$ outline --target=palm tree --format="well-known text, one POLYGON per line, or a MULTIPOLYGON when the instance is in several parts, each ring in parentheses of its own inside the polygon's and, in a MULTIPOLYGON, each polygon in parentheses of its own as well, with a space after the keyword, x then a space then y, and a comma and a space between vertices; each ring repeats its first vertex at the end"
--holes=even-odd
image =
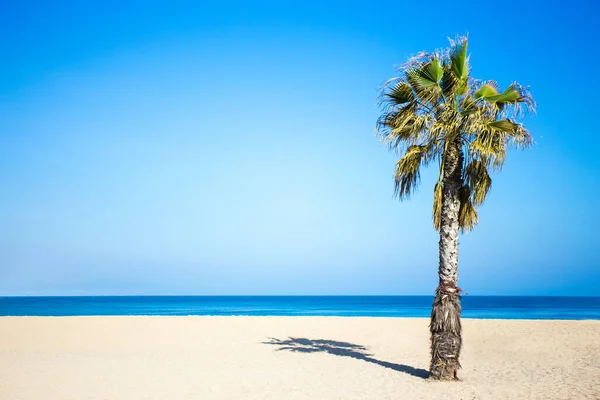
POLYGON ((459 231, 471 230, 478 222, 477 207, 483 203, 491 187, 490 172, 501 170, 509 147, 524 148, 532 144, 532 136, 516 119, 535 111, 535 103, 527 89, 515 82, 503 91, 499 91, 499 85, 493 81, 479 81, 470 77, 470 68, 466 37, 460 37, 450 43, 449 49, 420 53, 399 68, 400 76, 389 80, 382 88, 381 101, 382 113, 377 123, 377 135, 391 149, 403 155, 395 165, 395 194, 402 200, 407 199, 419 184, 420 168, 436 161, 439 165, 439 178, 434 188, 433 209, 433 223, 440 236, 439 245, 439 282, 433 303, 430 323, 431 345, 430 378, 438 380, 455 380, 460 367, 459 358, 461 348, 460 295, 461 290, 458 286, 458 243, 459 231))

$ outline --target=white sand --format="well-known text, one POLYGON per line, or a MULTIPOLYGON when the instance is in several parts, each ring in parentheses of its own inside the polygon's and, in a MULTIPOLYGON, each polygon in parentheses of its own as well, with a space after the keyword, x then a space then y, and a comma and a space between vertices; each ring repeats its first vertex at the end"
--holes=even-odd
POLYGON ((0 322, 0 400, 137 399, 279 399, 361 399, 600 399, 600 321, 528 321, 464 320, 464 342, 462 358, 461 382, 441 383, 428 381, 422 378, 428 366, 428 321, 423 319, 299 317, 69 317, 65 318, 1 317, 0 322), (271 337, 285 342, 278 344, 264 344, 271 337))

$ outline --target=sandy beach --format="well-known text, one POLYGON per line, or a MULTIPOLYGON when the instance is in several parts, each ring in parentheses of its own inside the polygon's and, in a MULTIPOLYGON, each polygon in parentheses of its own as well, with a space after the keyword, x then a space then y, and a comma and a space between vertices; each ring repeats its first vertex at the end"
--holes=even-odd
POLYGON ((427 319, 400 318, 275 317, 1 317, 0 322, 0 400, 131 399, 434 399, 600 399, 600 321, 540 321, 464 320, 464 344, 462 358, 461 382, 443 383, 426 381, 428 362, 427 319))

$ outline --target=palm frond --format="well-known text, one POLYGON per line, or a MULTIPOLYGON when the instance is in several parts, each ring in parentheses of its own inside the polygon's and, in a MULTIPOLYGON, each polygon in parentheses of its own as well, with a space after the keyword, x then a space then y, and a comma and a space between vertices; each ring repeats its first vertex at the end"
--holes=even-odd
POLYGON ((442 78, 440 84, 444 98, 448 102, 456 109, 457 103, 458 92, 463 85, 462 81, 455 76, 451 69, 449 65, 444 65, 442 78))
POLYGON ((499 120, 488 123, 488 126, 494 130, 504 133, 507 137, 505 139, 508 145, 512 145, 518 149, 529 147, 533 144, 533 139, 529 131, 526 130, 523 125, 510 119, 502 119, 504 120, 499 120))
POLYGON ((491 189, 492 181, 489 175, 485 164, 479 160, 472 160, 466 167, 464 171, 464 181, 469 190, 471 201, 474 206, 478 206, 484 203, 486 197, 489 190, 491 189))
POLYGON ((402 199, 408 198, 415 189, 419 182, 420 178, 420 170, 421 164, 427 164, 431 159, 431 149, 429 146, 421 145, 414 145, 409 147, 403 157, 396 163, 395 180, 395 195, 402 199))
POLYGON ((499 120, 490 122, 489 121, 488 126, 494 130, 495 130, 508 133, 516 131, 518 129, 519 125, 513 121, 509 119, 502 119, 504 120, 499 120))
POLYGON ((507 90, 508 102, 505 98, 495 103, 502 109, 502 116, 506 118, 517 118, 522 117, 528 114, 535 114, 536 110, 536 103, 528 89, 514 81, 507 90), (515 98, 516 96, 516 100, 512 100, 515 98))
POLYGON ((478 103, 473 97, 469 96, 465 96, 462 100, 459 105, 459 111, 462 117, 467 117, 475 113, 480 113, 484 111, 478 104, 478 103))
POLYGON ((534 100, 527 88, 514 81, 504 92, 499 93, 497 82, 489 81, 480 85, 473 95, 476 100, 480 99, 494 106, 498 117, 505 118, 511 117, 515 118, 524 116, 528 113, 535 113, 536 105, 534 100))
POLYGON ((494 95, 484 96, 485 99, 491 103, 495 103, 500 106, 505 103, 516 103, 521 101, 521 96, 518 90, 517 90, 511 85, 502 93, 494 95))
POLYGON ((490 167, 495 170, 500 170, 504 162, 506 155, 506 144, 502 134, 489 129, 478 132, 475 139, 469 143, 469 150, 473 158, 481 160, 487 167, 490 167))
POLYGON ((407 82, 402 81, 398 81, 385 95, 389 100, 389 102, 395 105, 402 105, 410 102, 415 100, 412 90, 410 86, 407 82))
POLYGON ((478 214, 471 200, 471 194, 469 188, 466 186, 464 186, 459 190, 460 206, 458 219, 460 228, 463 232, 472 230, 478 222, 478 214))
POLYGON ((389 132, 386 138, 389 148, 398 152, 401 152, 405 146, 415 145, 420 142, 422 136, 422 132, 426 129, 428 117, 412 114, 403 118, 393 119, 390 123, 390 127, 389 132))
POLYGON ((432 108, 436 108, 441 94, 440 82, 443 75, 443 69, 438 58, 438 55, 434 53, 425 57, 425 60, 415 63, 413 67, 405 71, 405 79, 411 87, 416 97, 420 100, 422 104, 427 104, 432 108))
POLYGON ((468 40, 466 37, 459 37, 454 41, 450 41, 451 45, 450 54, 451 69, 458 82, 457 95, 462 96, 468 91, 468 78, 470 71, 469 57, 467 56, 468 40))
POLYGON ((404 152, 407 147, 418 144, 423 140, 429 121, 429 117, 427 114, 419 113, 417 103, 413 101, 402 106, 394 108, 381 116, 376 127, 376 135, 387 145, 389 149, 398 152, 404 152))
POLYGON ((432 210, 433 224, 435 229, 438 230, 440 229, 441 221, 441 213, 443 197, 442 186, 442 173, 440 173, 440 178, 434 187, 434 197, 432 210))
POLYGON ((482 85, 476 90, 474 94, 474 98, 477 99, 483 98, 484 99, 498 94, 498 86, 496 82, 492 81, 488 81, 482 85))

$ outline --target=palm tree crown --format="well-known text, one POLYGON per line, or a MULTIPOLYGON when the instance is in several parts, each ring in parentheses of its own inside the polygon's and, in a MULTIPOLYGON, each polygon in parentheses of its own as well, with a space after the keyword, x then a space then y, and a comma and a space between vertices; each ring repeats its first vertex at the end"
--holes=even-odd
POLYGON ((458 215, 459 225, 462 230, 471 230, 478 222, 477 207, 483 203, 491 186, 490 172, 500 169, 504 163, 508 147, 523 148, 532 144, 531 134, 516 119, 535 110, 535 103, 527 89, 515 82, 502 92, 495 81, 479 81, 471 77, 466 37, 461 37, 451 42, 448 49, 421 53, 413 57, 399 69, 400 76, 389 80, 382 88, 381 103, 383 111, 377 123, 377 134, 390 148, 402 154, 395 168, 395 193, 401 200, 407 198, 418 186, 421 166, 426 166, 433 161, 439 161, 440 170, 439 179, 434 189, 433 218, 435 228, 440 230, 444 174, 454 170, 454 181, 460 184, 459 194, 460 206, 458 215), (447 162, 458 163, 457 168, 444 168, 447 162))

